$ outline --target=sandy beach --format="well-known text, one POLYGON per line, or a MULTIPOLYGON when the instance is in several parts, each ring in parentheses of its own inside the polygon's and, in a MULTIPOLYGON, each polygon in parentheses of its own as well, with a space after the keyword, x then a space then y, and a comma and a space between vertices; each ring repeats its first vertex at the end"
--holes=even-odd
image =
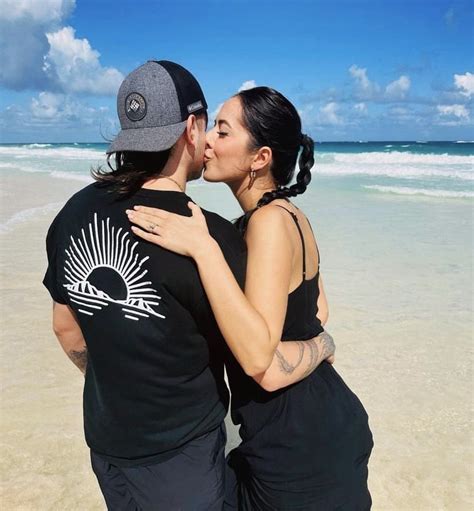
MULTIPOLYGON (((472 205, 468 200, 433 205, 432 198, 415 202, 405 198, 378 197, 367 207, 365 196, 358 199, 338 191, 338 204, 334 204, 335 193, 329 182, 304 196, 322 251, 322 265, 331 313, 328 328, 337 342, 336 368, 355 392, 367 408, 376 445, 370 463, 369 483, 374 510, 401 511, 467 510, 473 508, 472 363, 472 256, 472 205), (377 211, 382 211, 387 221, 372 222, 377 211)), ((2 509, 9 510, 99 511, 106 508, 91 468, 82 429, 82 376, 62 351, 51 330, 51 300, 41 283, 46 264, 44 241, 47 227, 67 198, 86 183, 76 180, 56 179, 46 174, 16 173, 2 176, 1 213, 1 375, 2 509)), ((230 218, 239 213, 228 192, 220 186, 211 194, 205 186, 192 185, 187 192, 198 202, 230 218)), ((238 442, 236 429, 228 422, 229 448, 238 442)))

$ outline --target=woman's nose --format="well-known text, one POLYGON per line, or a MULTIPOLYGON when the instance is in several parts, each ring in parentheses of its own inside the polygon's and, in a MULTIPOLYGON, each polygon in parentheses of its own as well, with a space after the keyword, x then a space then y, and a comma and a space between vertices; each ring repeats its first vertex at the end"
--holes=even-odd
POLYGON ((215 141, 215 127, 211 128, 206 134, 206 147, 211 148, 213 147, 214 139, 215 141))

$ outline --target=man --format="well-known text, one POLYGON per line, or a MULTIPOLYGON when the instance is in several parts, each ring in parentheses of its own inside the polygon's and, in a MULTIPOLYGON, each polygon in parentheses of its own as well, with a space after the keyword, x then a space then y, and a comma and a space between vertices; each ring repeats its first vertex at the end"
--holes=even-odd
MULTIPOLYGON (((198 82, 185 68, 168 61, 149 61, 127 76, 118 92, 117 107, 122 129, 107 151, 115 157, 116 169, 111 172, 95 171, 96 183, 89 185, 71 198, 52 223, 47 236, 48 268, 43 282, 53 298, 53 328, 64 350, 85 375, 84 400, 84 424, 86 441, 91 450, 92 465, 109 510, 221 510, 223 501, 225 431, 223 422, 228 406, 228 391, 223 378, 223 353, 224 345, 193 261, 136 238, 131 231, 125 212, 136 204, 153 206, 186 215, 190 214, 187 203, 190 199, 185 193, 186 182, 201 176, 207 119, 207 104, 198 82)), ((237 231, 229 222, 211 212, 204 212, 210 232, 220 245, 230 266, 241 284, 244 278, 245 245, 237 231)))

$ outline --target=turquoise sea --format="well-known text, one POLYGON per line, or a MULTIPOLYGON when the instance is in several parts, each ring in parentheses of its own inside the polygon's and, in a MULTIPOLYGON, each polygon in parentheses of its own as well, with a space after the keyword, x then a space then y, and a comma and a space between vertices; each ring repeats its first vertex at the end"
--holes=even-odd
MULTIPOLYGON (((474 197, 473 187, 474 173, 474 142, 416 142, 412 141, 400 142, 330 142, 317 144, 315 153, 316 161, 314 169, 314 176, 337 188, 357 190, 362 193, 408 195, 458 199, 474 197)), ((0 173, 19 172, 33 172, 46 173, 55 178, 89 181, 89 168, 93 165, 104 164, 104 153, 108 144, 100 143, 73 143, 69 144, 0 144, 0 173)))

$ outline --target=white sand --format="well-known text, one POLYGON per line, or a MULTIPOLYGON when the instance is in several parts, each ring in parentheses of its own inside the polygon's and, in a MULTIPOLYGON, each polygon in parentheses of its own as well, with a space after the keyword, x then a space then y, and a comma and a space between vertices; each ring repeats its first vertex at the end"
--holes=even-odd
MULTIPOLYGON (((386 269, 388 247, 375 247, 369 256, 362 240, 346 252, 342 236, 339 242, 324 231, 325 219, 323 213, 320 217, 320 243, 327 246, 322 260, 326 266, 325 281, 331 305, 330 329, 337 342, 337 369, 363 402, 369 414, 376 445, 370 463, 370 486, 375 510, 467 510, 473 508, 472 409, 472 355, 471 350, 472 320, 465 310, 455 306, 460 300, 466 300, 472 288, 472 271, 451 279, 449 267, 434 280, 431 265, 413 267, 408 256, 386 269)), ((4 178, 1 200, 3 230, 0 234, 1 250, 1 374, 2 510, 103 510, 105 506, 90 465, 82 429, 82 376, 62 351, 50 328, 51 301, 41 282, 46 265, 44 246, 45 232, 59 205, 83 184, 78 182, 55 179, 39 174, 4 178), (30 210, 20 216, 13 216, 23 210, 30 210)), ((198 187, 192 193, 195 199, 218 211, 229 198, 225 193, 219 199, 198 187)), ((444 256, 454 266, 458 251, 465 250, 468 245, 457 246, 452 243, 444 256)), ((236 430, 231 428, 229 445, 237 443, 236 430)), ((325 207, 328 217, 333 211, 325 207)))

